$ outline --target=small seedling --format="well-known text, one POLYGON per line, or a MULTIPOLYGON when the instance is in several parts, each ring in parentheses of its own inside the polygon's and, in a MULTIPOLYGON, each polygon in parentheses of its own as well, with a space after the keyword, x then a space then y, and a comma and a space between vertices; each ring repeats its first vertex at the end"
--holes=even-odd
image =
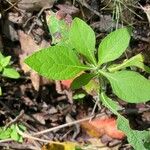
POLYGON ((7 128, 3 127, 0 127, 0 140, 4 140, 11 139, 18 142, 23 142, 23 137, 18 133, 17 129, 18 129, 24 132, 26 130, 25 126, 21 125, 22 124, 16 125, 18 124, 12 124, 11 126, 7 128))
MULTIPOLYGON (((18 79, 20 76, 18 72, 10 66, 10 62, 11 56, 4 57, 1 52, 0 54, 0 73, 2 77, 5 77, 14 79, 18 79)), ((1 89, 0 87, 0 96, 2 94, 1 89)))
POLYGON ((140 68, 144 71, 150 73, 150 68, 144 65, 143 60, 144 62, 143 56, 139 54, 125 61, 121 64, 112 64, 112 62, 118 58, 124 53, 128 46, 130 41, 131 35, 131 30, 128 28, 122 28, 115 31, 106 36, 100 43, 97 52, 95 46, 96 40, 94 31, 83 21, 78 18, 75 18, 72 23, 69 33, 68 40, 63 43, 43 49, 35 53, 31 56, 26 59, 25 62, 27 64, 41 75, 50 79, 59 80, 73 79, 82 72, 84 72, 73 81, 72 86, 74 89, 82 87, 89 83, 93 78, 97 78, 99 86, 97 91, 99 96, 100 102, 109 109, 117 116, 118 128, 124 132, 127 136, 128 142, 132 145, 134 149, 139 150, 145 150, 147 149, 144 144, 145 142, 149 142, 150 136, 150 132, 146 131, 140 131, 131 129, 128 120, 117 111, 121 109, 116 102, 110 99, 106 94, 107 88, 110 83, 112 89, 112 93, 122 100, 123 100, 129 103, 144 103, 150 101, 150 81, 140 74, 134 71, 132 71, 132 67, 140 68), (96 59, 95 54, 98 56, 98 60, 96 59))

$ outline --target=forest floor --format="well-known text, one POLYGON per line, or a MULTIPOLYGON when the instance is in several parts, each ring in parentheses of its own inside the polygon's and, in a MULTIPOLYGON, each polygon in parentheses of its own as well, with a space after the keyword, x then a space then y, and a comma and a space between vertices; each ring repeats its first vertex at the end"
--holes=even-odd
MULTIPOLYGON (((66 141, 76 142, 82 145, 92 145, 92 147, 83 147, 88 150, 118 150, 129 150, 133 148, 128 143, 126 138, 122 139, 115 139, 105 134, 102 135, 90 134, 90 132, 94 132, 89 124, 76 123, 77 120, 83 119, 88 117, 87 121, 94 116, 98 115, 111 117, 113 116, 111 112, 99 104, 97 104, 96 97, 94 89, 87 92, 85 89, 77 91, 72 91, 68 82, 48 80, 42 77, 27 67, 23 61, 28 56, 38 50, 51 45, 53 39, 58 40, 59 32, 57 33, 49 32, 48 28, 47 17, 53 13, 55 13, 59 19, 65 20, 69 25, 74 17, 79 17, 88 23, 93 29, 96 35, 97 44, 109 33, 115 29, 124 26, 133 26, 133 34, 129 48, 119 61, 121 61, 125 58, 129 58, 141 52, 145 57, 145 64, 150 65, 150 2, 147 0, 125 0, 118 4, 119 3, 114 4, 114 0, 86 0, 82 1, 78 0, 59 0, 52 5, 50 9, 44 10, 37 19, 36 17, 41 10, 23 11, 23 13, 17 5, 13 4, 6 0, 0 0, 0 47, 1 53, 5 56, 11 56, 11 64, 20 74, 20 79, 14 79, 6 78, 1 76, 0 85, 2 89, 2 94, 0 97, 0 125, 1 127, 5 126, 10 127, 14 124, 21 124, 26 128, 26 132, 21 135, 24 139, 22 143, 17 142, 10 139, 6 139, 0 140, 0 149, 15 150, 31 150, 33 149, 38 150, 49 141, 57 141, 61 142, 66 141), (45 129, 49 129, 51 131, 39 133, 41 131, 47 130, 45 129), (28 133, 29 137, 24 134, 28 133)), ((120 104, 126 109, 123 113, 130 121, 131 126, 135 129, 141 130, 150 128, 150 103, 140 104, 129 104, 120 100, 120 104)), ((149 78, 149 75, 142 72, 144 76, 149 78)), ((50 149, 43 147, 43 150, 51 150, 50 149)), ((53 150, 62 149, 60 148, 51 149, 53 150)))

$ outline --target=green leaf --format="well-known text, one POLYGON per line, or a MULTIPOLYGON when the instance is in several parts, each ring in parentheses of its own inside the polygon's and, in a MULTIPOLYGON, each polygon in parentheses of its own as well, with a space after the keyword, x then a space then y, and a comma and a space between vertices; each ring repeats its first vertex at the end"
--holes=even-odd
POLYGON ((5 129, 4 127, 0 127, 0 139, 2 140, 10 138, 11 130, 11 128, 9 128, 5 129))
POLYGON ((17 132, 15 128, 14 128, 11 133, 10 135, 11 139, 13 139, 15 141, 19 141, 20 137, 20 136, 17 132))
POLYGON ((88 84, 86 84, 83 88, 88 94, 93 95, 97 95, 97 94, 99 91, 100 86, 98 82, 96 80, 92 79, 91 79, 88 84))
POLYGON ((4 57, 0 51, 0 60, 4 58, 4 57))
POLYGON ((6 77, 14 79, 18 79, 20 76, 20 75, 15 69, 11 68, 4 68, 2 75, 6 77))
POLYGON ((99 59, 98 64, 100 65, 104 63, 106 63, 114 60, 121 56, 123 53, 127 48, 129 44, 130 38, 130 32, 128 28, 123 28, 119 29, 111 33, 104 38, 100 44, 98 50, 98 61, 99 59))
POLYGON ((91 27, 86 24, 85 22, 78 18, 75 18, 73 21, 69 34, 69 40, 72 45, 77 51, 78 52, 84 56, 90 61, 94 64, 96 64, 95 55, 94 57, 95 44, 96 40, 95 38, 95 34, 91 27))
POLYGON ((78 89, 82 87, 83 86, 84 86, 89 83, 90 80, 95 76, 97 76, 95 74, 91 74, 90 72, 90 74, 86 73, 84 73, 82 74, 73 80, 72 85, 71 83, 71 88, 74 89, 78 89))
POLYGON ((15 124, 11 125, 11 127, 10 127, 12 131, 11 130, 10 138, 14 140, 15 141, 22 143, 23 141, 23 137, 18 133, 17 128, 20 128, 20 126, 25 127, 23 125, 19 125, 19 127, 17 124, 13 125, 15 124))
POLYGON ((141 62, 137 62, 134 66, 139 68, 148 73, 150 73, 150 67, 146 66, 145 64, 141 62))
POLYGON ((116 115, 117 115, 118 119, 117 118, 118 129, 119 129, 125 133, 127 137, 128 141, 132 146, 134 149, 139 150, 149 150, 144 146, 145 142, 146 142, 150 141, 150 132, 148 131, 142 131, 134 130, 130 128, 129 121, 124 117, 117 112, 117 111, 119 108, 120 107, 116 105, 118 104, 116 103, 108 97, 107 97, 105 93, 101 93, 101 96, 100 97, 104 105, 109 109, 116 115))
POLYGON ((0 63, 0 72, 2 72, 3 68, 0 63))
POLYGON ((27 130, 25 126, 21 124, 19 124, 18 127, 22 132, 23 130, 23 132, 27 130))
POLYGON ((107 96, 106 94, 102 92, 100 96, 101 96, 100 99, 105 107, 106 107, 110 110, 115 114, 117 113, 115 112, 122 109, 121 106, 118 105, 116 101, 114 101, 108 97, 107 96), (114 110, 111 108, 116 108, 114 110))
POLYGON ((48 19, 48 27, 52 37, 52 44, 56 44, 57 43, 62 42, 68 39, 69 35, 68 29, 69 31, 69 24, 68 26, 64 19, 62 20, 63 19, 58 19, 56 13, 51 12, 51 13, 48 19))
POLYGON ((110 72, 114 72, 125 68, 127 67, 131 67, 134 66, 139 68, 143 70, 148 73, 150 73, 150 68, 148 66, 144 65, 143 61, 144 63, 144 56, 143 58, 142 54, 139 54, 135 56, 127 60, 126 60, 121 64, 116 64, 109 67, 108 69, 110 72))
POLYGON ((74 95, 73 98, 75 100, 79 100, 83 99, 86 95, 87 94, 82 93, 78 93, 74 95))
POLYGON ((11 56, 6 56, 8 57, 5 57, 1 59, 0 58, 0 63, 3 68, 7 66, 10 62, 11 56))
POLYGON ((109 73, 101 71, 100 70, 101 74, 102 74, 109 80, 114 93, 120 98, 125 101, 132 103, 141 103, 146 102, 150 100, 150 81, 148 80, 144 77, 138 73, 131 71, 120 71, 113 73, 109 73))
POLYGON ((145 141, 146 143, 148 138, 150 141, 150 132, 148 131, 143 131, 133 130, 130 128, 129 121, 124 117, 120 115, 118 115, 117 124, 118 122, 118 129, 122 130, 127 136, 128 142, 132 145, 134 149, 139 150, 148 150, 144 145, 145 141))
POLYGON ((76 76, 81 71, 90 69, 91 68, 82 64, 81 64, 75 52, 67 47, 61 46, 55 46, 47 48, 46 48, 42 50, 35 53, 31 56, 26 59, 25 62, 27 64, 33 69, 43 76, 44 76, 51 79, 58 80, 64 80, 72 78, 76 76))

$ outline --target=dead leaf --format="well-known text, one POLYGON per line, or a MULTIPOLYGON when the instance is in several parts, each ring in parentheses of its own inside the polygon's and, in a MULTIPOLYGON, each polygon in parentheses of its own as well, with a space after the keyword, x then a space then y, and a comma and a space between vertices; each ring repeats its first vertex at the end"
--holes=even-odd
POLYGON ((58 7, 59 9, 67 14, 71 15, 76 14, 79 12, 79 9, 72 5, 70 6, 71 5, 60 4, 56 5, 57 9, 58 7))
POLYGON ((74 79, 71 79, 67 80, 61 80, 61 83, 64 87, 65 88, 69 89, 73 80, 74 79))
POLYGON ((43 125, 45 125, 46 121, 45 123, 45 116, 44 115, 46 114, 42 113, 37 113, 32 115, 34 119, 35 119, 40 123, 43 125))
POLYGON ((64 89, 66 89, 67 87, 67 89, 71 88, 71 85, 74 79, 82 74, 84 72, 79 72, 81 73, 77 74, 77 76, 71 79, 65 80, 61 80, 61 84, 62 84, 64 89))
POLYGON ((72 142, 56 142, 58 143, 54 142, 56 143, 51 143, 47 144, 42 147, 42 150, 75 150, 75 148, 77 144, 72 142))
POLYGON ((81 123, 81 127, 83 127, 90 136, 97 137, 101 137, 101 136, 106 134, 107 135, 111 137, 112 138, 119 139, 123 139, 125 136, 125 134, 121 131, 117 129, 117 123, 115 118, 112 118, 107 117, 103 118, 99 118, 93 119, 93 120, 89 122, 90 121, 87 121, 83 123, 81 123))
POLYGON ((100 139, 96 138, 90 138, 89 140, 88 138, 88 142, 91 143, 86 147, 84 147, 88 150, 118 150, 118 146, 113 147, 111 148, 107 146, 105 145, 107 144, 102 143, 100 139))
MULTIPOLYGON (((24 62, 24 59, 29 55, 30 55, 36 51, 37 51, 45 47, 48 47, 49 46, 49 42, 47 42, 47 41, 43 39, 40 44, 37 44, 36 42, 31 36, 20 30, 18 32, 19 39, 21 46, 22 53, 19 55, 20 59, 20 64, 21 68, 25 73, 30 72, 30 78, 32 82, 34 88, 38 91, 40 86, 43 82, 42 82, 43 80, 45 84, 45 78, 41 77, 35 72, 28 67, 24 62)), ((47 83, 49 83, 48 80, 47 83)))

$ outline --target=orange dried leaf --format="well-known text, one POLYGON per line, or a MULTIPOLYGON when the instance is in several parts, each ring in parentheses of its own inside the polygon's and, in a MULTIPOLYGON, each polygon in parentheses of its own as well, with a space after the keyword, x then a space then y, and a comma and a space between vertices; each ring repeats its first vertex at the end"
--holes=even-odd
POLYGON ((110 118, 106 117, 108 118, 98 118, 91 120, 93 121, 88 122, 84 122, 84 125, 82 122, 81 126, 85 129, 86 129, 87 133, 91 136, 98 137, 97 135, 99 135, 99 137, 105 134, 111 137, 112 138, 119 139, 123 139, 125 136, 125 134, 121 131, 117 129, 117 123, 115 118, 110 118))
POLYGON ((74 79, 71 79, 67 80, 62 80, 61 82, 64 87, 68 89, 69 89, 73 80, 74 79))
POLYGON ((64 87, 65 88, 69 89, 70 88, 72 83, 74 79, 83 73, 84 72, 80 72, 77 76, 71 79, 65 80, 61 80, 61 83, 64 87))

